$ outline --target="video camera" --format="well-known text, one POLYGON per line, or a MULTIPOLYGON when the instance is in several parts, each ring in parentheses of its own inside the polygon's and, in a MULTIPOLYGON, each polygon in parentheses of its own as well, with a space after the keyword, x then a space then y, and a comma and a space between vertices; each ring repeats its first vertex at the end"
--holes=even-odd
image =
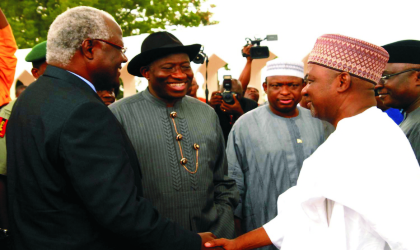
POLYGON ((224 91, 221 93, 216 93, 216 95, 218 95, 222 96, 224 102, 231 105, 235 103, 235 101, 233 95, 235 93, 231 92, 232 86, 232 79, 231 75, 224 75, 223 78, 223 85, 224 91))
POLYGON ((244 46, 247 46, 251 44, 254 45, 258 45, 254 47, 251 47, 249 55, 244 53, 242 53, 243 57, 247 57, 249 56, 253 59, 259 59, 268 58, 269 56, 269 50, 267 46, 260 46, 260 43, 265 40, 270 41, 277 41, 278 39, 277 35, 267 35, 266 38, 263 39, 257 38, 254 37, 255 40, 251 40, 250 38, 246 38, 247 44, 244 46))

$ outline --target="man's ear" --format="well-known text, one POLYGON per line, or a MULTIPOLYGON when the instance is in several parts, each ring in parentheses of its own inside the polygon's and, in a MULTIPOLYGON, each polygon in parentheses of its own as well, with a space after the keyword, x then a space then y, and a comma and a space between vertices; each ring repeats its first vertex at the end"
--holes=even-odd
POLYGON ((144 66, 140 68, 140 72, 143 76, 144 77, 148 80, 149 80, 150 76, 150 69, 149 71, 150 67, 149 69, 150 66, 144 66))
POLYGON ((337 81, 337 91, 338 93, 342 93, 348 90, 351 86, 351 76, 350 74, 346 72, 343 72, 339 74, 336 79, 337 81))
POLYGON ((264 81, 262 85, 263 87, 264 91, 267 95, 267 83, 265 82, 264 81))
POLYGON ((33 68, 32 67, 31 72, 34 77, 34 78, 38 79, 39 78, 38 69, 37 68, 33 68))
POLYGON ((85 57, 90 60, 92 60, 94 58, 93 54, 93 50, 94 44, 93 46, 93 41, 89 39, 87 39, 83 41, 81 47, 81 51, 84 57, 85 57))
POLYGON ((420 72, 419 71, 415 71, 415 86, 420 86, 420 72))

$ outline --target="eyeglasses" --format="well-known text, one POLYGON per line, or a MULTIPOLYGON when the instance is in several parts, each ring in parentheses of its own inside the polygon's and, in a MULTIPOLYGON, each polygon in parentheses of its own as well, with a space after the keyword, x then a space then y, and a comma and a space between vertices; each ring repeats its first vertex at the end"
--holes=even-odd
POLYGON ((380 78, 383 80, 387 80, 394 76, 407 72, 416 71, 420 71, 420 69, 416 68, 418 69, 410 69, 400 72, 392 74, 384 75, 380 78))
POLYGON ((128 48, 124 47, 121 46, 108 41, 100 39, 90 39, 92 40, 96 40, 101 41, 117 48, 120 49, 123 54, 125 54, 127 50, 127 49, 128 48))

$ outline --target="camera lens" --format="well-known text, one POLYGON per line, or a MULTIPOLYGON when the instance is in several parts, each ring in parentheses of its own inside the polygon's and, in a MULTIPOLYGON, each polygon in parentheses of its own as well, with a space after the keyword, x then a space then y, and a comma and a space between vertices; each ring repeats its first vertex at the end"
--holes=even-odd
POLYGON ((233 95, 231 92, 223 92, 223 101, 228 104, 234 104, 234 100, 233 95))

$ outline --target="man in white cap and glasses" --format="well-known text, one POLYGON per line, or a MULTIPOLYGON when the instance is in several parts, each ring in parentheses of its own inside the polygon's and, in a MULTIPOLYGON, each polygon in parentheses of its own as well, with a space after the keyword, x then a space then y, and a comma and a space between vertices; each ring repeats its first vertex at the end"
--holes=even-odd
MULTIPOLYGON (((241 229, 245 233, 260 227, 272 219, 277 215, 277 200, 278 196, 296 184, 303 161, 313 153, 324 140, 321 120, 312 117, 309 110, 297 106, 301 98, 301 91, 304 86, 303 62, 287 62, 276 59, 267 63, 267 76, 263 86, 268 98, 268 105, 264 105, 243 115, 234 125, 229 135, 227 146, 227 153, 229 169, 229 174, 237 183, 241 197, 241 201, 235 212, 237 229, 241 229)), ((266 249, 276 249, 273 245, 266 249)))
POLYGON ((317 41, 308 59, 307 85, 302 92, 308 99, 312 115, 328 121, 336 127, 336 131, 304 162, 297 184, 281 195, 278 200, 278 216, 263 226, 232 241, 222 239, 206 243, 209 247, 222 246, 226 249, 249 249, 272 244, 283 250, 309 249, 314 250, 347 250, 366 249, 373 250, 396 249, 420 249, 420 198, 420 169, 415 156, 405 135, 393 121, 376 106, 374 86, 379 82, 389 57, 387 52, 381 47, 356 39, 340 35, 322 35, 317 41))

